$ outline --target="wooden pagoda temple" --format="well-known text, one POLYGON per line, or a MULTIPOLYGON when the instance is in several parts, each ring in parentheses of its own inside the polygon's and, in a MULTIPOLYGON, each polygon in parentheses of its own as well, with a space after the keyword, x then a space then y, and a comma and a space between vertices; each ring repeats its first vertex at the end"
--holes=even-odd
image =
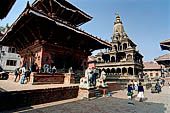
POLYGON ((16 20, 10 27, 3 37, 0 40, 0 44, 8 46, 12 46, 16 48, 18 53, 21 55, 21 64, 26 63, 30 68, 31 63, 36 62, 40 68, 43 68, 44 64, 47 64, 51 66, 55 66, 59 72, 63 69, 68 71, 69 68, 72 67, 74 71, 83 72, 86 67, 87 69, 87 62, 88 56, 90 56, 92 51, 99 49, 111 47, 111 44, 81 30, 77 27, 90 20, 93 18, 68 2, 64 0, 37 0, 31 5, 27 4, 26 8, 24 10, 16 20))

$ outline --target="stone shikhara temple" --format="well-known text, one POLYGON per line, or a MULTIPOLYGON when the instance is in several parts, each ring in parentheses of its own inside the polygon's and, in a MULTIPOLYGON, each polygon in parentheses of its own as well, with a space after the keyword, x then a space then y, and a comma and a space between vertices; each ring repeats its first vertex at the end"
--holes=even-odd
POLYGON ((72 66, 73 71, 77 73, 82 73, 87 68, 87 64, 88 56, 90 56, 92 51, 105 48, 111 47, 111 44, 96 37, 91 35, 77 27, 91 20, 93 18, 68 2, 64 0, 37 0, 31 5, 27 4, 26 8, 24 10, 10 27, 3 37, 0 40, 0 44, 8 46, 12 46, 16 48, 18 53, 21 55, 21 59, 20 64, 26 63, 28 67, 34 62, 38 64, 39 68, 43 68, 44 64, 47 64, 53 67, 54 65, 56 68, 58 73, 68 73, 68 69, 72 66))
POLYGON ((97 59, 97 63, 96 65, 101 71, 105 71, 107 74, 107 79, 111 80, 112 79, 122 78, 135 79, 141 72, 142 74, 143 67, 142 60, 143 56, 141 55, 139 51, 136 50, 136 45, 127 35, 125 31, 121 19, 120 21, 120 17, 117 13, 116 15, 116 19, 114 23, 114 31, 111 44, 112 44, 112 48, 108 48, 107 51, 98 53, 95 57, 96 61, 97 59))

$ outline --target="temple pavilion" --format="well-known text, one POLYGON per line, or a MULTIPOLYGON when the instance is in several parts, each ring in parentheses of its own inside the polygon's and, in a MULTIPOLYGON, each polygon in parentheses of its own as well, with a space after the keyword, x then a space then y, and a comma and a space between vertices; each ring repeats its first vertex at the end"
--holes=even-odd
POLYGON ((7 46, 12 46, 16 48, 18 53, 21 55, 21 59, 20 64, 26 63, 30 68, 31 63, 36 62, 41 69, 45 64, 56 67, 58 72, 66 73, 71 66, 74 72, 83 72, 87 67, 87 62, 88 56, 90 56, 94 50, 111 47, 111 44, 96 37, 78 28, 81 25, 91 20, 92 17, 79 9, 67 1, 65 0, 35 0, 31 6, 28 2, 26 7, 16 20, 10 27, 8 30, 0 40, 0 44, 7 46))
MULTIPOLYGON (((165 66, 166 67, 170 67, 170 53, 169 53, 167 54, 166 54, 162 56, 160 56, 154 59, 158 64, 161 64, 165 66)), ((166 50, 170 51, 170 39, 166 40, 165 40, 161 42, 160 41, 160 46, 162 50, 166 50)))
MULTIPOLYGON (((158 57, 154 59, 158 64, 163 65, 164 65, 166 69, 164 71, 165 75, 166 73, 168 77, 170 74, 170 53, 167 54, 163 55, 158 57)), ((165 40, 161 42, 160 41, 160 46, 162 50, 166 50, 170 51, 170 39, 166 40, 165 40)))
POLYGON ((112 38, 112 43, 111 41, 112 46, 111 48, 107 48, 107 50, 103 52, 102 51, 95 56, 97 61, 96 67, 97 66, 101 71, 105 71, 107 74, 107 79, 109 80, 122 78, 123 79, 134 79, 138 78, 139 74, 142 73, 143 68, 142 59, 143 57, 140 52, 136 50, 136 46, 137 46, 127 35, 124 29, 122 22, 118 13, 117 12, 116 17, 114 24, 114 32, 112 38))

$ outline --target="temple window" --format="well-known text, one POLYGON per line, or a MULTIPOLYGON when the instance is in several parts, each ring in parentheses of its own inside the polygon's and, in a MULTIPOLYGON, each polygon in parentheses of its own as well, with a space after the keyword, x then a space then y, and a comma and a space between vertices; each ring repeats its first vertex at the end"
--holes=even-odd
POLYGON ((150 73, 150 76, 153 76, 153 73, 150 73))
POLYGON ((127 61, 132 61, 132 55, 128 54, 130 55, 127 55, 127 61))
POLYGON ((123 69, 122 67, 122 72, 123 74, 127 73, 127 69, 124 67, 123 69))
POLYGON ((115 62, 115 56, 112 56, 111 58, 111 62, 115 62))
POLYGON ((131 67, 128 68, 128 73, 131 75, 133 75, 133 68, 131 67))
POLYGON ((98 62, 101 62, 101 58, 98 58, 98 62))
POLYGON ((117 47, 118 46, 114 45, 115 50, 117 51, 117 47))
POLYGON ((119 50, 122 50, 122 46, 121 47, 120 45, 119 50))
POLYGON ((159 76, 158 72, 157 74, 156 72, 156 76, 159 76))
POLYGON ((111 73, 110 72, 110 69, 108 67, 107 69, 107 74, 111 73))
POLYGON ((111 70, 111 73, 115 73, 115 69, 113 67, 111 70))
POLYGON ((127 44, 125 42, 123 45, 123 50, 126 50, 127 48, 127 44))
POLYGON ((117 68, 117 73, 121 73, 121 69, 119 68, 117 68))

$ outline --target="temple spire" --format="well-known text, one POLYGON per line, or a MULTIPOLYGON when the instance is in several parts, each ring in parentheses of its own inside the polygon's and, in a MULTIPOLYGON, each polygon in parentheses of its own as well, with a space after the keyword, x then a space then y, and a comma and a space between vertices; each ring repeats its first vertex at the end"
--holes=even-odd
POLYGON ((125 32, 122 22, 118 13, 115 14, 116 18, 114 24, 114 29, 113 33, 114 31, 113 35, 113 39, 120 40, 123 38, 126 33, 125 32))
POLYGON ((114 24, 121 23, 122 25, 122 20, 121 22, 120 17, 118 13, 114 14, 116 15, 116 18, 114 24))

